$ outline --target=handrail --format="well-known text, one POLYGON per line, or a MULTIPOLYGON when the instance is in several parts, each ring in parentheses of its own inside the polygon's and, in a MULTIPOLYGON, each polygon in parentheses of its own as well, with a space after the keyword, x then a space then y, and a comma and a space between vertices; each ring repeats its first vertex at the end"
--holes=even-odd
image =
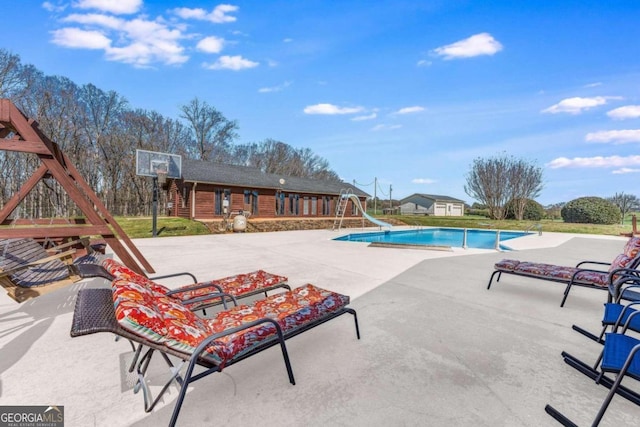
POLYGON ((524 230, 526 231, 530 231, 534 228, 536 228, 538 231, 538 235, 541 236, 542 234, 542 224, 538 223, 534 223, 536 224, 533 224, 524 230))

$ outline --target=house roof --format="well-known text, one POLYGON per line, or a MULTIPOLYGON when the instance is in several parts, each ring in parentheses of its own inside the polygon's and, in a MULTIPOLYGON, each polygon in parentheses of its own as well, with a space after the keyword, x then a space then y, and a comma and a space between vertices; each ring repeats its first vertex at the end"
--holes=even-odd
POLYGON ((399 202, 404 203, 405 201, 409 201, 409 199, 413 199, 417 197, 426 199, 430 200, 434 202, 443 202, 466 203, 462 200, 458 199, 448 196, 417 193, 415 193, 410 196, 404 198, 399 202))
POLYGON ((281 189, 286 192, 297 192, 339 195, 342 190, 348 189, 354 194, 361 197, 370 197, 370 195, 350 184, 339 181, 330 181, 276 174, 265 173, 257 168, 196 160, 182 159, 182 179, 186 181, 221 185, 238 186, 256 189, 260 188, 281 189), (284 183, 279 183, 282 178, 284 183))

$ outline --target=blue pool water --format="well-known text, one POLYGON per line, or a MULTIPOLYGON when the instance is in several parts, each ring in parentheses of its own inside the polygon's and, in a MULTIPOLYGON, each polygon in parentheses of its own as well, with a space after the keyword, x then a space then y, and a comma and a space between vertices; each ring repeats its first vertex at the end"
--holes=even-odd
MULTIPOLYGON (((424 228, 426 229, 399 231, 387 231, 351 234, 339 237, 333 240, 359 242, 376 242, 396 244, 457 247, 463 247, 464 235, 464 229, 452 228, 424 228)), ((475 230, 467 229, 467 239, 466 243, 468 248, 485 249, 495 249, 497 230, 475 230)), ((500 231, 500 243, 512 239, 530 234, 526 232, 500 231)), ((506 248, 500 246, 501 250, 506 248)))

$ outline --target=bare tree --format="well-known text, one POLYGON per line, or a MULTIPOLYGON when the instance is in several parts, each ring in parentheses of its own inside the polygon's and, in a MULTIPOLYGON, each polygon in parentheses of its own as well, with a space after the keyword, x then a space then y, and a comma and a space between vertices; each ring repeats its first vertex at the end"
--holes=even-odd
POLYGON ((620 192, 622 193, 617 193, 613 196, 606 199, 615 204, 620 210, 622 215, 621 224, 624 224, 625 215, 633 210, 640 208, 640 201, 637 196, 620 192))
POLYGON ((297 149, 283 142, 272 139, 267 139, 262 142, 235 146, 233 152, 233 163, 241 165, 255 167, 266 173, 278 174, 327 180, 339 180, 338 174, 331 170, 327 161, 315 154, 308 148, 297 149))
POLYGON ((19 103, 24 96, 28 95, 31 86, 35 78, 41 74, 32 66, 22 64, 18 55, 11 54, 9 51, 0 48, 0 98, 11 98, 14 103, 19 103))
POLYGON ((195 149, 193 154, 197 159, 209 161, 225 161, 229 156, 229 148, 232 141, 238 136, 236 132, 238 128, 236 121, 232 121, 225 118, 223 114, 205 101, 201 101, 196 97, 188 104, 181 107, 182 114, 181 118, 185 119, 190 124, 195 142, 195 149))
POLYGON ((465 193, 482 203, 489 209, 490 218, 501 220, 505 218, 505 205, 512 200, 516 200, 519 211, 519 218, 522 218, 527 199, 536 197, 542 189, 542 169, 524 160, 512 157, 505 155, 485 159, 481 158, 475 159, 470 171, 466 177, 465 193))
MULTIPOLYGON (((177 119, 164 117, 157 112, 130 108, 126 99, 114 91, 104 91, 92 84, 80 86, 65 77, 45 75, 33 66, 22 64, 19 57, 0 48, 0 98, 8 98, 29 117, 37 121, 41 131, 60 146, 112 213, 129 215, 150 214, 151 181, 135 175, 135 148, 179 154, 185 157, 259 167, 263 172, 330 180, 339 178, 329 167, 328 162, 308 149, 297 149, 283 142, 270 139, 257 143, 234 145, 238 127, 236 122, 227 119, 215 108, 196 98, 181 108, 183 114, 177 119)), ((60 186, 52 182, 38 184, 19 207, 17 217, 39 217, 53 215, 73 216, 79 212, 60 186)), ((39 165, 38 157, 0 150, 0 208, 14 195, 39 165)))
POLYGON ((542 189, 542 169, 538 166, 521 159, 511 159, 511 167, 509 172, 510 186, 512 193, 511 201, 513 201, 515 212, 515 216, 517 220, 523 220, 525 208, 529 199, 534 199, 539 196, 542 189))

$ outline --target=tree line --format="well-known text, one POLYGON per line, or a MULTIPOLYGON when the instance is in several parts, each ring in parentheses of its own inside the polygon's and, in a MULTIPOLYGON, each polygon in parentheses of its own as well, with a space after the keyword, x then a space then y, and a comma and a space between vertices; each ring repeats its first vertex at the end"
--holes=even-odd
MULTIPOLYGON (((477 209, 486 209, 488 217, 501 221, 509 216, 518 220, 524 220, 526 207, 533 205, 539 205, 538 211, 544 210, 534 199, 538 197, 543 187, 543 173, 542 168, 531 161, 504 154, 486 158, 475 158, 466 176, 465 192, 480 202, 471 207, 477 209)), ((596 211, 607 211, 607 205, 613 206, 615 210, 620 212, 619 219, 623 224, 626 215, 640 208, 640 200, 637 196, 621 192, 602 200, 588 200, 584 202, 589 209, 596 211)), ((562 212, 568 204, 580 199, 576 199, 568 203, 564 202, 546 207, 546 215, 553 219, 563 217, 562 212)), ((601 199, 593 197, 583 197, 582 199, 601 199)))
MULTIPOLYGON (((150 179, 135 175, 135 150, 140 149, 178 154, 185 158, 255 167, 264 172, 326 180, 339 180, 338 174, 331 169, 328 162, 307 148, 295 148, 284 142, 268 138, 261 141, 243 144, 235 143, 239 137, 239 123, 227 118, 212 105, 196 97, 179 107, 180 117, 167 117, 155 111, 132 107, 124 96, 114 91, 104 91, 92 84, 78 85, 66 77, 46 75, 30 64, 23 64, 19 56, 0 48, 0 98, 8 98, 28 117, 37 120, 40 129, 66 153, 113 215, 149 215, 151 210, 152 184, 150 179)), ((43 180, 16 210, 13 216, 22 218, 69 217, 80 214, 74 204, 69 201, 62 188, 55 183, 43 180)), ((0 151, 0 209, 11 198, 39 165, 38 157, 21 153, 0 151)))

